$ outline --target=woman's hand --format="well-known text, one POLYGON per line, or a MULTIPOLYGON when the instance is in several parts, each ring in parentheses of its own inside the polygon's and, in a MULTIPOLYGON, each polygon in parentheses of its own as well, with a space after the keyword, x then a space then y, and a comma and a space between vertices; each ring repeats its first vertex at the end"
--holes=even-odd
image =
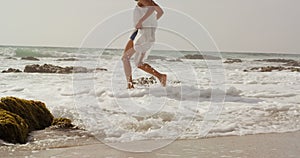
POLYGON ((135 27, 137 29, 141 29, 142 27, 142 21, 138 21, 138 22, 135 27))

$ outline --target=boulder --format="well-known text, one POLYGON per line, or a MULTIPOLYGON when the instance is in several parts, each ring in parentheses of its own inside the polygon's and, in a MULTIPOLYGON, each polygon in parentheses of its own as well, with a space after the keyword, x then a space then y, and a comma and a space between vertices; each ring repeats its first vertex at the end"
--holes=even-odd
POLYGON ((17 115, 24 119, 25 122, 27 123, 29 132, 35 130, 40 130, 50 126, 52 123, 54 117, 46 107, 45 104, 39 101, 27 100, 17 98, 13 97, 2 97, 1 100, 0 109, 2 109, 8 111, 17 115))
POLYGON ((52 126, 55 128, 72 128, 75 126, 73 125, 71 120, 67 118, 55 118, 52 123, 52 126))
POLYGON ((38 61, 40 60, 34 57, 22 57, 21 60, 29 60, 34 61, 38 61))
MULTIPOLYGON (((0 139, 12 143, 19 143, 23 144, 26 143, 28 134, 28 126, 24 119, 20 117, 20 116, 5 110, 1 109, 0 110, 0 139)), ((0 102, 0 106, 2 104, 4 104, 0 102)))
POLYGON ((2 73, 18 73, 23 72, 21 70, 12 68, 7 69, 9 70, 3 70, 2 73))
POLYGON ((13 97, 2 97, 0 104, 0 139, 10 143, 19 143, 23 144, 27 142, 28 133, 35 130, 41 130, 52 125, 53 128, 75 128, 70 119, 64 118, 58 118, 54 119, 53 115, 50 112, 46 107, 44 103, 37 101, 21 99, 13 97))

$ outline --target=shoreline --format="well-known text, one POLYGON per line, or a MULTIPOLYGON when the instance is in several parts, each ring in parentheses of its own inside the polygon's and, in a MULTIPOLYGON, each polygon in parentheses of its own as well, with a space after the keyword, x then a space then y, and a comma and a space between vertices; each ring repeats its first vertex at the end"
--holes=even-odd
MULTIPOLYGON (((8 152, 0 151, 1 157, 22 157, 26 156, 33 157, 57 157, 55 158, 64 157, 112 157, 123 158, 133 157, 131 158, 139 157, 152 158, 157 157, 161 158, 166 157, 187 157, 194 158, 199 157, 203 158, 220 157, 226 157, 256 158, 260 157, 281 158, 297 158, 300 154, 300 131, 297 132, 281 133, 264 134, 240 136, 233 136, 209 138, 190 140, 177 140, 166 146, 150 152, 141 152, 139 153, 127 152, 115 149, 99 141, 98 143, 92 144, 68 147, 45 149, 47 150, 35 150, 31 151, 21 150, 16 150, 8 152)), ((131 143, 115 143, 115 145, 125 145, 129 147, 131 143)), ((139 142, 139 145, 143 145, 143 142, 139 142)), ((138 144, 134 143, 135 147, 138 144)))

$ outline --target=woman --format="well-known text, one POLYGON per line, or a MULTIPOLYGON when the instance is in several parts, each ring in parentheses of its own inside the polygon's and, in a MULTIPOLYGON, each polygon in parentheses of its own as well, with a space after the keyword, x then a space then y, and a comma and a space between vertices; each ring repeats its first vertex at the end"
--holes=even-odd
POLYGON ((161 18, 163 14, 162 8, 157 4, 151 0, 134 0, 137 1, 137 5, 134 10, 134 24, 136 29, 139 29, 140 36, 134 45, 133 42, 134 38, 131 38, 126 47, 122 58, 126 77, 128 84, 128 89, 134 88, 132 81, 132 72, 130 63, 130 59, 135 53, 135 63, 138 68, 157 77, 163 86, 166 86, 167 74, 162 74, 157 71, 148 64, 144 62, 144 58, 147 57, 147 54, 154 44, 155 40, 155 33, 157 25, 157 20, 161 18))

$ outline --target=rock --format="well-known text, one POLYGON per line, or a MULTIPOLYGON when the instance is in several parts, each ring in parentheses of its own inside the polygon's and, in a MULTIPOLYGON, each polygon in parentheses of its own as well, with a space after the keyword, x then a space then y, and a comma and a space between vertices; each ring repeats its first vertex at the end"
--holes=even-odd
POLYGON ((7 70, 2 71, 2 73, 18 73, 23 72, 21 70, 12 68, 10 68, 7 70))
POLYGON ((156 78, 153 76, 152 76, 149 78, 143 77, 136 79, 133 80, 133 84, 140 85, 144 85, 149 86, 149 85, 157 83, 156 78))
POLYGON ((182 58, 187 59, 204 59, 203 55, 195 54, 192 55, 188 54, 190 55, 186 55, 182 58))
POLYGON ((107 69, 103 68, 96 68, 96 71, 109 71, 107 69))
POLYGON ((2 97, 1 100, 0 109, 6 110, 19 116, 24 119, 25 122, 27 123, 29 132, 35 130, 40 130, 50 126, 51 125, 53 120, 53 116, 50 112, 46 107, 44 103, 37 101, 21 99, 13 97, 2 97))
POLYGON ((230 63, 228 64, 235 63, 239 63, 243 61, 240 59, 233 59, 229 58, 223 63, 230 63))
POLYGON ((75 126, 73 125, 71 120, 66 118, 55 118, 52 123, 52 126, 55 128, 72 128, 75 126))
POLYGON ((290 70, 292 72, 300 72, 300 68, 291 67, 287 69, 290 70))
POLYGON ((244 70, 244 72, 248 72, 252 71, 259 72, 271 72, 275 70, 278 71, 282 71, 287 70, 293 72, 300 72, 300 68, 292 67, 275 66, 274 66, 268 66, 264 67, 254 67, 249 70, 244 70))
POLYGON ((264 59, 262 60, 254 60, 256 61, 269 62, 277 62, 284 63, 293 62, 296 60, 286 59, 264 59))
MULTIPOLYGON (((5 110, 1 109, 0 110, 0 139, 10 143, 19 143, 23 144, 26 143, 28 134, 28 126, 24 119, 20 117, 20 116, 5 110)), ((1 107, 3 103, 0 102, 1 107)))
POLYGON ((289 62, 283 65, 286 66, 293 66, 300 67, 300 62, 294 61, 290 61, 292 62, 289 62))
POLYGON ((42 73, 72 73, 71 69, 73 68, 67 68, 69 67, 64 68, 59 66, 55 66, 50 64, 46 64, 39 66, 41 65, 35 64, 33 65, 26 65, 24 71, 24 72, 35 73, 33 72, 42 73))
POLYGON ((261 67, 260 72, 272 72, 272 70, 276 70, 272 67, 268 66, 266 67, 261 67))
POLYGON ((58 59, 57 61, 78 61, 78 59, 74 58, 66 58, 62 59, 58 59))
POLYGON ((47 64, 41 65, 35 64, 33 65, 26 65, 24 71, 24 72, 29 73, 59 73, 63 74, 76 73, 87 73, 97 71, 107 71, 107 69, 101 68, 92 69, 88 69, 85 67, 74 67, 72 66, 68 67, 54 66, 56 65, 47 64))
POLYGON ((21 99, 13 97, 2 97, 0 104, 0 139, 1 139, 7 142, 14 143, 19 143, 23 144, 27 142, 28 133, 37 130, 41 130, 52 125, 52 127, 59 128, 70 128, 74 129, 74 125, 72 124, 70 119, 64 118, 58 118, 54 119, 53 116, 46 107, 44 103, 37 101, 21 99))
POLYGON ((38 61, 40 60, 34 57, 22 57, 21 60, 27 60, 38 61))
POLYGON ((265 59, 261 60, 255 60, 255 61, 270 62, 285 63, 284 66, 295 66, 300 67, 300 62, 298 61, 297 61, 290 59, 265 59))
POLYGON ((198 59, 213 60, 220 60, 220 57, 206 55, 194 54, 193 55, 190 54, 186 55, 180 59, 198 59))

